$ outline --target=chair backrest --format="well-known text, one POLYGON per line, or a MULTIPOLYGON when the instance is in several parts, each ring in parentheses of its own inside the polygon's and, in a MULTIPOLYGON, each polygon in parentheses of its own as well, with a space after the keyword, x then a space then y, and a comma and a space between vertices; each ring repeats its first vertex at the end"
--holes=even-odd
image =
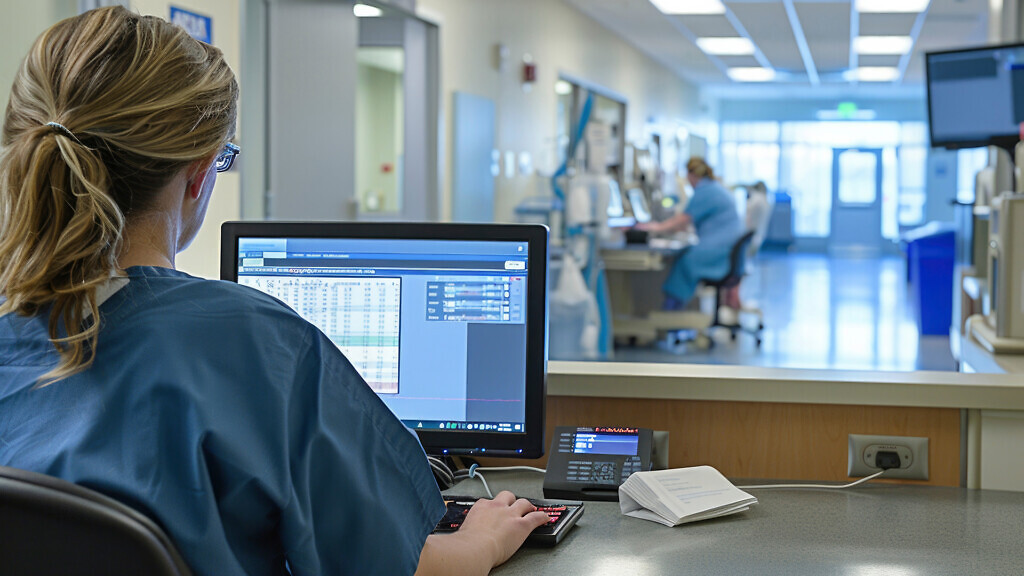
POLYGON ((112 576, 142 574, 157 576, 190 576, 190 571, 164 532, 148 518, 119 502, 86 488, 49 476, 19 469, 0 466, 0 574, 7 576, 58 574, 65 576, 100 574, 112 576))
POLYGON ((723 286, 730 287, 739 283, 745 271, 745 261, 748 248, 757 231, 751 230, 740 237, 733 246, 730 253, 730 266, 728 272, 721 282, 723 286))
POLYGON ((755 232, 747 251, 748 256, 753 257, 758 252, 766 237, 771 218, 772 211, 774 206, 774 199, 772 195, 759 193, 754 193, 747 202, 747 229, 755 232))

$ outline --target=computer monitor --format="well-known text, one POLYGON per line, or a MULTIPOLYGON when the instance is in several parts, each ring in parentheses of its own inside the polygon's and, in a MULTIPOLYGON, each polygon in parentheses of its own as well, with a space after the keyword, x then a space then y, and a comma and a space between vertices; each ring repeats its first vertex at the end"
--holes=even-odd
POLYGON ((646 196, 641 188, 633 188, 628 191, 628 195, 634 218, 639 223, 649 222, 651 219, 651 214, 648 205, 646 196))
POLYGON ((416 431, 427 453, 435 454, 537 458, 544 450, 546 382, 546 304, 547 228, 539 225, 500 225, 415 223, 229 222, 222 225, 221 278, 256 288, 279 299, 324 332, 339 347, 367 383, 405 425, 416 431))
POLYGON ((931 145, 935 147, 958 148, 994 145, 1009 149, 1020 140, 1020 127, 1024 119, 1024 43, 926 53, 927 96, 931 145))

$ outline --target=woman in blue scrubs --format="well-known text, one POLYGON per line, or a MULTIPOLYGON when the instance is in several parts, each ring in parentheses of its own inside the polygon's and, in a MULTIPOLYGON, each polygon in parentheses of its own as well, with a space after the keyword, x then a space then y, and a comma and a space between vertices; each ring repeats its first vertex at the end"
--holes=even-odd
POLYGON ((695 191, 682 212, 663 221, 638 224, 637 228, 655 233, 675 233, 694 227, 698 241, 696 245, 686 248, 677 258, 663 288, 666 295, 666 309, 678 308, 686 305, 692 298, 702 278, 720 278, 728 272, 731 248, 743 234, 743 227, 731 195, 716 181, 713 170, 701 157, 691 157, 687 164, 687 179, 695 191))
POLYGON ((175 256, 193 240, 203 220, 218 172, 229 169, 239 149, 233 142, 239 88, 220 51, 159 18, 139 16, 119 7, 98 9, 56 24, 38 38, 16 76, 3 125, 0 162, 0 464, 57 476, 107 494, 151 516, 166 530, 196 575, 484 574, 508 558, 547 516, 507 492, 474 505, 461 530, 449 536, 429 535, 445 508, 420 444, 369 388, 330 340, 280 302, 242 285, 196 278, 174 270, 175 256))

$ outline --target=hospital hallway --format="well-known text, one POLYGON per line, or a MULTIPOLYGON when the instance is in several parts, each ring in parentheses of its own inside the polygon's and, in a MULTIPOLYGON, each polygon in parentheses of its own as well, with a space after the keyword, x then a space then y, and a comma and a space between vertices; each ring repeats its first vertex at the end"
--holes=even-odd
POLYGON ((792 368, 901 371, 928 370, 953 371, 955 367, 947 335, 919 335, 907 281, 905 260, 898 255, 873 258, 835 258, 825 254, 796 254, 762 252, 748 268, 748 274, 741 285, 741 297, 745 306, 755 306, 763 310, 764 326, 762 346, 758 348, 752 335, 740 333, 733 343, 723 331, 716 334, 716 343, 710 350, 700 350, 691 345, 670 350, 664 345, 616 347, 614 361, 698 363, 792 368))

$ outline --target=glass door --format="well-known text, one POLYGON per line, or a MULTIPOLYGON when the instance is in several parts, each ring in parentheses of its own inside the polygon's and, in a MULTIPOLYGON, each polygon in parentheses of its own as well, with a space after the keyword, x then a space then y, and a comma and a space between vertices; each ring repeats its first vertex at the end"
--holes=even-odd
POLYGON ((829 252, 842 256, 873 256, 881 253, 883 240, 882 227, 882 149, 852 149, 834 148, 833 156, 831 234, 829 240, 829 252))

